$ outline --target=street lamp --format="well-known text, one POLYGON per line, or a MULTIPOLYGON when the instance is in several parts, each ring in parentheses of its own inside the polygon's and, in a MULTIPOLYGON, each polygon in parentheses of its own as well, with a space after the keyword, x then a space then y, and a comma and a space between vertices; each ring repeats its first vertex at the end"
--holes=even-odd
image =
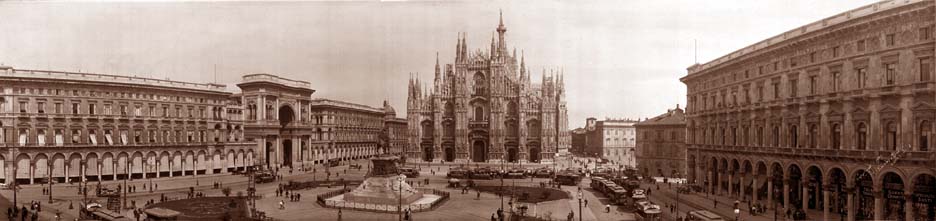
POLYGON ((579 221, 582 221, 582 199, 583 195, 581 191, 582 190, 579 190, 578 195, 579 213, 579 221))
POLYGON ((47 168, 49 168, 48 171, 48 177, 47 181, 49 185, 48 193, 49 197, 49 199, 48 203, 53 203, 52 194, 52 184, 53 186, 52 177, 52 169, 51 169, 53 165, 51 161, 48 161, 49 163, 47 168))

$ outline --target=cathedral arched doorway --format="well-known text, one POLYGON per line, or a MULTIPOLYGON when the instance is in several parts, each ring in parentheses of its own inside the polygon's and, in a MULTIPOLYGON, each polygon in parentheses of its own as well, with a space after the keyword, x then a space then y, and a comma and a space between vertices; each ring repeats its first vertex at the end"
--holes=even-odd
POLYGON ((432 145, 431 143, 423 143, 422 146, 423 160, 426 162, 430 162, 434 160, 432 145))
POLYGON ((472 158, 473 162, 485 162, 486 160, 487 146, 484 141, 480 140, 477 140, 473 142, 472 154, 472 158))
POLYGON ((444 145, 444 160, 447 162, 453 162, 455 158, 455 149, 453 144, 451 143, 447 143, 445 144, 444 145))
POLYGON ((282 166, 287 166, 291 167, 292 161, 292 141, 289 139, 287 139, 283 141, 283 154, 282 152, 283 159, 282 166))
POLYGON ((528 144, 529 156, 529 162, 533 163, 537 163, 540 161, 541 157, 540 155, 541 151, 540 144, 536 142, 535 142, 528 144))
POLYGON ((514 147, 509 147, 507 150, 507 161, 512 163, 517 161, 519 158, 519 153, 518 148, 514 147))
POLYGON ((286 105, 279 107, 279 120, 281 127, 285 127, 293 121, 294 116, 294 112, 290 106, 286 105))
POLYGON ((529 161, 532 163, 539 163, 541 158, 542 157, 540 155, 541 151, 539 147, 531 147, 529 153, 529 161))

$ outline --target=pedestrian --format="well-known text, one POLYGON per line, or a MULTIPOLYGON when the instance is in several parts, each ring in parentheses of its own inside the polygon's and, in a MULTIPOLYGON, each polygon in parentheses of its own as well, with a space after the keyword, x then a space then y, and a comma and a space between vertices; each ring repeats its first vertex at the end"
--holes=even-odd
POLYGON ((339 221, 342 220, 342 211, 340 207, 338 210, 338 219, 339 221))
POLYGON ((492 213, 491 220, 492 221, 497 221, 496 214, 497 213, 492 213))
POLYGON ((588 207, 588 200, 586 199, 585 198, 584 203, 585 207, 588 207))
POLYGON ((285 203, 281 200, 279 203, 279 209, 281 210, 285 209, 285 203))
POLYGON ((713 197, 713 202, 714 206, 712 207, 717 208, 718 203, 716 199, 714 198, 713 197))
POLYGON ((298 194, 297 195, 297 201, 301 201, 301 193, 300 193, 298 194))
POLYGON ((568 215, 567 216, 567 221, 573 221, 574 219, 574 212, 570 211, 568 215))
POLYGON ((606 208, 606 213, 610 213, 611 208, 610 205, 611 204, 606 204, 605 210, 606 208))

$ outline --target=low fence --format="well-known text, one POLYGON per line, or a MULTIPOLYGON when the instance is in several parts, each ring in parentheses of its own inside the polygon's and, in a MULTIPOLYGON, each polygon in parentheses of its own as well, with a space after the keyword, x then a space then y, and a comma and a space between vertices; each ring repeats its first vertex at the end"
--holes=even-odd
POLYGON ((339 187, 343 187, 354 188, 359 185, 364 181, 362 180, 321 180, 317 181, 313 181, 299 182, 291 181, 284 185, 284 190, 303 190, 315 188, 320 187, 325 187, 329 188, 333 186, 339 187))
POLYGON ((418 212, 431 211, 437 208, 450 198, 450 194, 449 192, 425 188, 416 188, 421 192, 440 196, 439 199, 430 203, 411 204, 402 206, 394 205, 373 204, 339 201, 329 201, 328 199, 351 191, 347 189, 342 189, 321 194, 317 196, 317 203, 321 206, 327 208, 337 208, 371 212, 392 213, 397 213, 404 210, 409 209, 413 212, 418 212))

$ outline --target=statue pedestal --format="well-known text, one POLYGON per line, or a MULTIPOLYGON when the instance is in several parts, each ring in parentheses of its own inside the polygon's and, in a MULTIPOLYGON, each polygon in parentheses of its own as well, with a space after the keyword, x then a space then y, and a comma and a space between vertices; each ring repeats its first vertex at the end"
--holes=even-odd
POLYGON ((344 200, 349 202, 373 204, 394 205, 401 204, 409 204, 423 197, 422 193, 413 188, 405 182, 403 176, 382 176, 367 178, 361 185, 344 196, 344 200))

